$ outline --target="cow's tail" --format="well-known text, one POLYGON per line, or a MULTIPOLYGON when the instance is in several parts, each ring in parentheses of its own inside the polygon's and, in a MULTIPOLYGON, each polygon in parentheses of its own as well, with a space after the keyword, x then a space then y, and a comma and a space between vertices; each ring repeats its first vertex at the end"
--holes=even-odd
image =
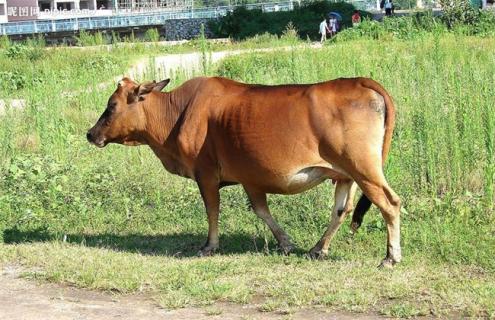
MULTIPOLYGON (((384 139, 382 149, 382 165, 384 165, 388 155, 391 145, 392 137, 395 124, 395 107, 391 97, 382 86, 375 81, 365 78, 360 78, 360 83, 363 87, 371 89, 377 92, 383 97, 385 105, 385 117, 384 124, 385 128, 384 139)), ((371 201, 363 194, 362 194, 353 213, 351 227, 354 232, 361 226, 364 216, 371 206, 371 201)))

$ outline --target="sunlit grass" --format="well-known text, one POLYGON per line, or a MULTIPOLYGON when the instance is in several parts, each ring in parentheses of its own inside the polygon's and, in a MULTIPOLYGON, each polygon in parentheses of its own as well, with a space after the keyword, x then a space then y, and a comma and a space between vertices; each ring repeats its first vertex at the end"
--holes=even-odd
MULTIPOLYGON (((364 225, 357 235, 351 236, 346 222, 331 245, 330 259, 323 261, 309 261, 304 254, 319 238, 328 222, 332 199, 332 184, 325 183, 306 193, 294 196, 270 196, 269 201, 275 217, 292 237, 299 248, 295 255, 286 258, 278 254, 271 232, 249 209, 247 199, 239 186, 222 189, 221 244, 219 255, 211 258, 194 258, 195 254, 205 239, 207 227, 203 205, 194 182, 165 173, 158 159, 145 147, 132 148, 112 145, 100 151, 85 141, 85 132, 97 119, 114 87, 97 88, 97 83, 109 81, 126 70, 131 62, 146 55, 145 49, 93 49, 86 51, 63 49, 26 53, 12 59, 0 51, 0 69, 12 73, 16 67, 25 76, 23 88, 1 87, 0 98, 27 99, 26 110, 7 110, 0 118, 0 240, 0 260, 4 263, 21 262, 30 271, 29 276, 52 281, 71 283, 83 287, 124 292, 150 291, 158 302, 167 307, 208 304, 219 299, 247 303, 261 296, 264 300, 262 309, 269 310, 318 305, 354 311, 375 311, 392 316, 405 317, 424 314, 494 316, 495 289, 494 152, 495 115, 493 93, 495 78, 495 40, 464 37, 427 37, 412 41, 356 41, 327 46, 321 49, 295 47, 287 52, 255 53, 229 58, 218 66, 203 67, 207 72, 231 77, 241 81, 267 84, 316 82, 339 77, 368 76, 380 81, 395 99, 398 116, 392 151, 386 170, 390 183, 403 199, 402 227, 404 262, 391 272, 375 269, 385 252, 385 228, 379 213, 374 209, 366 216, 364 225), (77 90, 77 95, 62 94, 77 90)), ((179 70, 172 75, 171 89, 186 80, 185 73, 179 70)), ((242 44, 247 47, 261 47, 264 41, 252 40, 254 44, 242 44)), ((146 77, 153 78, 160 73, 151 69, 146 77)), ((160 49, 150 49, 150 55, 160 54, 160 49)), ((203 44, 203 51, 213 50, 203 44)))

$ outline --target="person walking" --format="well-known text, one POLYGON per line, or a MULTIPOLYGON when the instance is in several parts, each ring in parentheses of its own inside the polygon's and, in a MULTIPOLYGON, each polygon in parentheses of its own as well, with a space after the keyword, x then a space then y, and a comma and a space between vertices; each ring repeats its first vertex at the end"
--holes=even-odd
POLYGON ((391 16, 393 12, 393 4, 392 0, 385 0, 384 5, 385 11, 385 15, 387 16, 391 16))
POLYGON ((337 32, 337 18, 335 16, 331 16, 329 20, 329 25, 330 37, 333 37, 337 32))
POLYGON ((328 23, 327 24, 327 19, 325 19, 320 23, 319 30, 320 35, 321 33, 321 38, 320 43, 322 43, 326 40, 327 32, 329 32, 328 23))
POLYGON ((361 18, 360 13, 358 10, 354 10, 354 13, 351 18, 353 27, 357 27, 361 22, 361 18))

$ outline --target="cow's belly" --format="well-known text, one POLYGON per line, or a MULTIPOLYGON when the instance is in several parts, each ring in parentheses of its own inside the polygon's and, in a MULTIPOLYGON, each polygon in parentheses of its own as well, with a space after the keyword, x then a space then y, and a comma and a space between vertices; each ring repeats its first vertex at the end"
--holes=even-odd
POLYGON ((309 167, 301 170, 292 175, 289 175, 286 179, 285 188, 287 193, 291 194, 303 192, 314 187, 330 177, 328 175, 325 168, 317 167, 309 167))
POLYGON ((295 194, 303 192, 312 188, 328 179, 337 180, 346 180, 350 178, 340 169, 325 165, 326 166, 309 166, 285 171, 287 172, 282 172, 278 171, 277 174, 260 174, 251 174, 245 177, 238 179, 226 179, 228 180, 243 184, 254 186, 261 191, 268 193, 281 194, 295 194), (251 178, 256 175, 256 179, 251 178))
POLYGON ((337 168, 333 167, 328 167, 314 166, 304 168, 287 177, 286 192, 283 193, 294 194, 298 193, 303 192, 314 187, 324 181, 324 180, 331 179, 335 181, 342 180, 346 180, 350 177, 343 171, 337 168))

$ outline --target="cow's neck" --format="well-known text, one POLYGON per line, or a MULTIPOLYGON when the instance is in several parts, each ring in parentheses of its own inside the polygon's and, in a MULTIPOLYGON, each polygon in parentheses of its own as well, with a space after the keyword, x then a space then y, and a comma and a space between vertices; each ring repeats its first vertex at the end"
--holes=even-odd
POLYGON ((149 105, 144 108, 146 115, 146 128, 145 137, 146 143, 161 160, 166 169, 172 173, 187 176, 186 169, 182 167, 177 146, 177 137, 181 124, 181 120, 188 103, 183 97, 175 91, 168 93, 154 93, 147 102, 149 105))
POLYGON ((183 108, 175 103, 172 97, 172 94, 158 93, 154 93, 142 103, 146 103, 143 109, 145 110, 146 123, 145 130, 146 142, 151 145, 160 145, 164 146, 177 123, 181 115, 183 108))

